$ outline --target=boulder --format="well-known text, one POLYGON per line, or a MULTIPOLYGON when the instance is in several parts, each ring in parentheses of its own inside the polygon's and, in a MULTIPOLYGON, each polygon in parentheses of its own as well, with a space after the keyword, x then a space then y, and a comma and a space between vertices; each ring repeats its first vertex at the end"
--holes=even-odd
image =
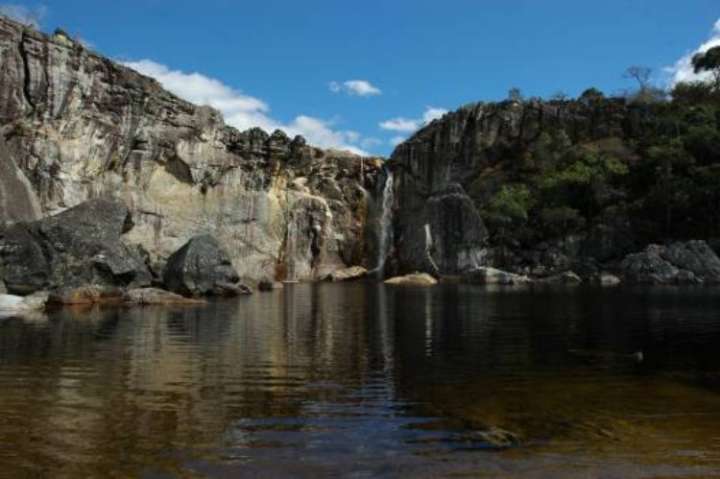
POLYGON ((102 199, 88 201, 57 215, 33 222, 15 224, 0 232, 0 267, 8 293, 25 295, 36 291, 66 287, 76 287, 89 284, 123 287, 149 285, 150 275, 143 261, 132 248, 123 243, 121 236, 133 226, 127 206, 120 202, 102 199))
POLYGON ((437 280, 429 274, 425 273, 414 273, 408 275, 396 277, 385 280, 385 284, 393 285, 410 286, 433 286, 437 284, 437 280))
POLYGON ((367 269, 360 266, 353 266, 351 267, 337 270, 327 275, 324 279, 325 281, 338 282, 348 281, 360 279, 366 276, 368 272, 367 269))
POLYGON ((531 282, 531 280, 528 276, 515 274, 490 267, 481 267, 470 270, 462 275, 462 281, 471 284, 498 285, 516 285, 527 284, 531 282))
POLYGON ((141 288, 129 290, 125 293, 123 299, 126 304, 139 305, 191 305, 206 304, 206 301, 199 299, 185 297, 171 292, 156 288, 141 288))
POLYGON ((234 296, 242 294, 250 294, 251 290, 246 286, 240 283, 240 279, 228 255, 222 248, 215 238, 209 235, 200 235, 191 239, 168 259, 163 275, 164 284, 168 290, 187 296, 234 296))
POLYGON ((705 242, 696 240, 682 243, 674 243, 667 246, 657 245, 650 245, 642 252, 629 255, 622 261, 621 268, 626 279, 631 282, 649 284, 687 284, 720 283, 720 259, 705 242))

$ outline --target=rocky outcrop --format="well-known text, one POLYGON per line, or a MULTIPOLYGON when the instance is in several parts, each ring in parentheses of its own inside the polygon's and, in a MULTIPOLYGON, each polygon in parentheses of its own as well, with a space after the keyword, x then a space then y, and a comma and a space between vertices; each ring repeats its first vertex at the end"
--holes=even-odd
POLYGON ((38 214, 53 215, 95 197, 113 197, 126 202, 136 222, 127 239, 148 251, 151 264, 162 264, 194 235, 211 234, 226 247, 241 278, 317 279, 341 267, 368 263, 364 233, 371 206, 369 190, 373 192, 382 160, 323 150, 307 145, 301 137, 289 138, 279 130, 270 135, 257 128, 242 132, 225 125, 220 113, 208 107, 192 105, 168 93, 154 80, 96 54, 63 35, 49 36, 0 16, 0 132, 6 143, 0 154, 0 221, 32 220, 38 214), (12 206, 2 198, 16 194, 24 200, 12 206))
POLYGON ((622 261, 621 268, 627 280, 634 283, 657 284, 720 284, 720 259, 704 240, 674 243, 667 246, 655 245, 650 245, 643 252, 629 255, 622 261))
POLYGON ((165 286, 171 291, 188 296, 234 296, 250 293, 250 289, 241 284, 239 276, 226 252, 212 236, 202 235, 193 238, 169 258, 163 276, 165 286))
POLYGON ((135 250, 124 243, 122 235, 132 227, 131 217, 126 205, 116 201, 98 199, 89 201, 54 216, 30 223, 17 223, 0 232, 0 268, 7 290, 14 294, 28 294, 38 291, 92 284, 121 287, 142 286, 150 284, 150 275, 144 263, 135 250))

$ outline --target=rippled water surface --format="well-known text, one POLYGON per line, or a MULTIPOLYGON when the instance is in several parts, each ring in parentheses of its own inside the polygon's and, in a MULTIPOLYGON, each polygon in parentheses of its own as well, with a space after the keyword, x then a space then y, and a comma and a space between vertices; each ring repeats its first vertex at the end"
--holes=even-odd
POLYGON ((720 477, 720 290, 709 289, 494 291, 451 284, 430 289, 392 288, 374 284, 293 285, 283 290, 195 308, 172 308, 65 310, 43 317, 0 321, 0 477, 268 477, 720 477))

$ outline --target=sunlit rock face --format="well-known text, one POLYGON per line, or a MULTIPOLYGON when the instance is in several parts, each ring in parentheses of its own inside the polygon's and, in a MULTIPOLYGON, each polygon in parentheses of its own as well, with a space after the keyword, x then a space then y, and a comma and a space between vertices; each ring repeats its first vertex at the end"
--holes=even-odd
POLYGON ((62 35, 49 36, 0 17, 0 126, 6 145, 0 158, 2 171, 8 170, 18 179, 0 181, 0 213, 3 224, 50 215, 95 197, 113 197, 123 200, 131 209, 136 226, 126 236, 127 241, 143 245, 155 262, 163 262, 193 236, 211 233, 227 251, 242 278, 315 279, 339 267, 368 264, 364 231, 381 160, 313 148, 300 137, 291 140, 282 131, 269 135, 258 128, 242 132, 225 125, 220 113, 208 107, 195 106, 165 91, 156 81, 98 55, 62 35), (11 188, 21 192, 22 206, 14 206, 20 213, 9 214, 4 197, 11 188))

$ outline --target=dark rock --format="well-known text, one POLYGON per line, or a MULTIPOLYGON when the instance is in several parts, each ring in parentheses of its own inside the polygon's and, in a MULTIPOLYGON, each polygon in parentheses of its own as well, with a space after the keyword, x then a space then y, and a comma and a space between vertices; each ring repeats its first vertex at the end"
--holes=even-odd
POLYGON ((629 255, 622 261, 621 268, 627 279, 631 282, 653 284, 687 284, 720 283, 720 259, 706 242, 697 240, 680 243, 674 243, 668 246, 650 245, 642 252, 629 255))
POLYGON ((63 287, 75 287, 90 284, 125 287, 149 285, 150 275, 142 260, 133 249, 121 242, 121 235, 133 226, 126 206, 121 202, 98 199, 86 202, 59 214, 36 222, 15 224, 0 233, 0 258, 4 281, 9 292, 16 294, 29 294, 35 291, 63 287))
POLYGON ((213 237, 208 234, 194 237, 168 259, 163 275, 165 286, 171 291, 190 296, 206 296, 210 295, 225 296, 232 296, 251 293, 250 288, 239 283, 240 279, 227 254, 213 237))

